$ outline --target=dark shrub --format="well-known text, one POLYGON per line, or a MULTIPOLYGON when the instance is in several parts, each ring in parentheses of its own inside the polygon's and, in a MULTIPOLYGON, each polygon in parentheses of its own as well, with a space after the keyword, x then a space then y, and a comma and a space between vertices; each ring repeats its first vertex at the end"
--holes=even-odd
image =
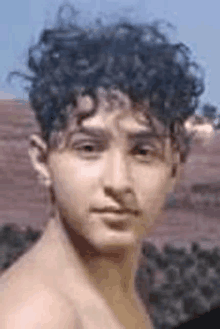
POLYGON ((1 244, 0 260, 0 268, 1 270, 6 268, 8 265, 9 260, 8 251, 8 246, 5 244, 1 244))
POLYGON ((149 258, 153 258, 160 253, 158 251, 156 247, 152 244, 148 242, 143 242, 142 248, 142 252, 145 257, 149 258))
POLYGON ((168 244, 165 244, 163 248, 163 252, 166 254, 172 254, 176 252, 176 248, 172 245, 167 243, 168 244))
POLYGON ((213 252, 213 253, 219 257, 220 260, 220 248, 218 247, 214 247, 213 252))
POLYGON ((150 288, 153 284, 153 276, 151 276, 147 273, 146 268, 142 267, 140 267, 137 271, 135 278, 135 285, 138 291, 141 295, 146 294, 148 293, 150 288))
POLYGON ((211 255, 212 254, 208 251, 206 250, 200 250, 197 254, 197 258, 199 259, 203 259, 207 261, 208 261, 211 255))
POLYGON ((220 264, 218 264, 215 269, 216 272, 219 276, 220 274, 220 264))
POLYGON ((192 283, 195 287, 198 285, 198 279, 196 275, 194 274, 190 276, 190 279, 192 283))
POLYGON ((202 260, 200 261, 199 261, 196 267, 196 271, 197 275, 201 276, 202 277, 206 277, 208 273, 208 269, 207 266, 206 261, 202 260))
POLYGON ((0 265, 0 269, 3 270, 9 268, 15 261, 23 252, 23 250, 22 249, 14 248, 9 247, 11 246, 5 245, 4 248, 2 244, 1 249, 0 265))
POLYGON ((214 292, 215 294, 220 296, 220 278, 212 278, 210 279, 210 283, 214 288, 214 292))
POLYGON ((194 297, 183 297, 184 308, 184 312, 187 314, 202 314, 209 310, 208 309, 207 302, 206 304, 202 298, 194 297))
POLYGON ((163 249, 163 253, 167 254, 168 255, 172 254, 176 255, 183 256, 187 253, 186 249, 184 247, 182 248, 177 248, 173 246, 170 244, 165 244, 163 249))
POLYGON ((169 265, 174 265, 178 267, 180 267, 184 257, 186 256, 182 255, 179 255, 176 253, 172 253, 174 254, 167 254, 166 256, 167 262, 168 260, 169 265))
POLYGON ((149 267, 153 270, 151 271, 155 271, 157 268, 156 258, 148 258, 147 261, 147 267, 149 267))
POLYGON ((182 284, 184 288, 184 293, 187 294, 185 293, 190 293, 194 291, 196 289, 196 285, 194 283, 191 279, 192 278, 188 278, 184 279, 182 284))
POLYGON ((0 243, 7 243, 8 245, 15 246, 20 246, 22 243, 21 234, 17 231, 17 227, 14 225, 5 225, 1 228, 0 237, 0 243))
POLYGON ((179 313, 175 307, 170 303, 168 308, 166 309, 164 313, 165 319, 165 321, 169 323, 171 327, 172 328, 179 323, 179 313))
POLYGON ((0 244, 1 252, 0 265, 0 269, 6 269, 10 267, 27 249, 35 241, 40 237, 41 233, 40 231, 35 231, 29 227, 25 232, 20 231, 19 227, 13 224, 11 225, 3 225, 0 229, 0 244))
POLYGON ((195 259, 191 256, 187 255, 183 260, 181 263, 181 267, 182 266, 186 269, 191 267, 195 265, 195 259))
POLYGON ((218 295, 219 296, 214 296, 213 300, 212 298, 210 309, 212 310, 218 308, 220 309, 220 296, 218 295))
POLYGON ((160 290, 152 290, 149 294, 149 302, 154 305, 158 305, 163 303, 162 302, 166 299, 166 294, 160 290))
POLYGON ((209 259, 210 267, 216 267, 219 263, 220 265, 220 249, 218 248, 214 248, 211 254, 209 259))
POLYGON ((41 233, 41 231, 35 231, 30 227, 28 227, 25 234, 27 240, 33 242, 35 242, 39 237, 40 239, 41 233))
POLYGON ((176 254, 180 256, 184 256, 188 253, 187 252, 186 248, 182 247, 184 248, 180 248, 176 250, 176 254))
POLYGON ((173 284, 169 283, 163 283, 162 285, 161 283, 160 289, 165 292, 169 292, 173 290, 173 284))
POLYGON ((208 285, 204 285, 199 287, 202 294, 204 296, 205 296, 209 301, 211 298, 214 294, 214 290, 212 286, 207 284, 208 285))
POLYGON ((191 251, 193 254, 197 254, 200 250, 200 246, 198 242, 192 242, 191 247, 191 251))
POLYGON ((169 262, 168 258, 162 255, 157 255, 155 258, 156 263, 159 269, 166 269, 168 267, 169 263, 169 262))
POLYGON ((182 297, 183 296, 185 292, 185 288, 183 284, 177 284, 175 285, 174 286, 173 297, 177 299, 182 297))
POLYGON ((16 250, 22 250, 26 249, 27 245, 27 241, 26 240, 25 235, 19 232, 16 232, 14 235, 14 237, 12 235, 9 241, 7 242, 10 243, 11 247, 16 248, 18 249, 16 250), (13 241, 11 238, 13 237, 13 241))
POLYGON ((178 279, 180 275, 179 272, 179 268, 175 266, 172 265, 172 266, 167 269, 166 272, 166 278, 169 283, 175 283, 178 279))
POLYGON ((168 322, 164 321, 162 317, 161 318, 160 314, 157 314, 154 319, 153 324, 154 324, 154 328, 161 329, 172 329, 172 327, 168 322))
POLYGON ((167 322, 165 322, 161 324, 158 328, 163 329, 172 329, 172 325, 167 322))

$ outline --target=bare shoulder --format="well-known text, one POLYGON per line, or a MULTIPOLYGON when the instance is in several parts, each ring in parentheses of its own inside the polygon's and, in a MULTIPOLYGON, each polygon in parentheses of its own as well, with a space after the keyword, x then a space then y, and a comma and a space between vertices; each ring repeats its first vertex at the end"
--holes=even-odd
POLYGON ((32 282, 33 286, 25 282, 23 278, 18 280, 16 284, 6 280, 0 281, 0 303, 1 307, 0 320, 0 329, 18 329, 31 328, 36 329, 40 328, 44 329, 67 329, 82 328, 80 325, 80 319, 73 304, 64 298, 57 292, 41 283, 32 282))

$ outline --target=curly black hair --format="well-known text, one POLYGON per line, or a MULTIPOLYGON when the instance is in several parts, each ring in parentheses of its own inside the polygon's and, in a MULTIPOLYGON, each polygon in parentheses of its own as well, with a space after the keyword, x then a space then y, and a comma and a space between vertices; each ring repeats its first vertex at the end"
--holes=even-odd
MULTIPOLYGON (((204 77, 202 69, 191 58, 191 53, 188 47, 182 43, 173 44, 167 34, 160 31, 160 22, 156 21, 150 24, 134 24, 120 20, 116 23, 104 26, 100 20, 96 20, 95 27, 87 28, 81 27, 74 22, 67 21, 61 16, 65 5, 59 8, 57 19, 53 28, 43 30, 38 43, 29 48, 29 54, 28 67, 32 73, 32 77, 16 71, 9 74, 9 81, 13 75, 18 75, 31 83, 30 87, 25 88, 29 93, 29 100, 39 122, 44 140, 48 142, 50 138, 51 132, 64 129, 67 123, 68 115, 67 108, 69 104, 76 108, 78 96, 89 94, 95 101, 97 88, 102 87, 106 90, 113 87, 128 95, 133 104, 138 104, 147 99, 154 114, 164 123, 170 125, 171 135, 174 131, 173 124, 177 119, 182 124, 189 116, 193 114, 198 105, 199 96, 204 92, 204 77)), ((71 5, 67 5, 72 12, 72 17, 75 18, 75 9, 71 5)))

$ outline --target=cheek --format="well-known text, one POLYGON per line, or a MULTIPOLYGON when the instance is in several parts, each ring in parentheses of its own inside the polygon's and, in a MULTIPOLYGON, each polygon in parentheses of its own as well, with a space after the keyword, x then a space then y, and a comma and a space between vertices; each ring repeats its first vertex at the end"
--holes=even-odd
POLYGON ((51 171, 54 191, 56 196, 57 201, 64 207, 72 210, 76 209, 87 208, 91 196, 94 191, 94 185, 96 174, 93 170, 87 166, 82 166, 82 163, 78 163, 76 159, 72 160, 67 156, 63 155, 61 159, 55 161, 51 161, 51 171))
POLYGON ((170 177, 170 172, 169 168, 163 168, 163 170, 160 168, 152 168, 149 170, 144 169, 137 171, 138 175, 135 180, 136 184, 136 193, 139 204, 145 213, 152 213, 156 212, 162 207, 167 193, 169 189, 170 177))
POLYGON ((57 178, 53 180, 53 187, 55 195, 57 205, 64 211, 68 213, 69 215, 79 211, 81 207, 82 201, 82 190, 80 189, 79 182, 76 181, 73 176, 66 176, 59 175, 59 177, 57 176, 55 177, 57 178))

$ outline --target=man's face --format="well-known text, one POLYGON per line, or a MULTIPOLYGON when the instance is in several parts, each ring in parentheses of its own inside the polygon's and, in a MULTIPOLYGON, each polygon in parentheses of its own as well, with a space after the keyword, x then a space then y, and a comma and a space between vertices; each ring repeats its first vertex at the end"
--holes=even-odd
POLYGON ((139 122, 131 110, 123 111, 117 108, 110 113, 100 106, 94 116, 86 119, 82 123, 82 132, 73 129, 68 132, 68 143, 62 151, 54 150, 50 151, 48 159, 48 165, 52 180, 53 188, 58 208, 70 227, 83 237, 99 251, 106 251, 121 247, 133 246, 147 231, 160 211, 164 203, 165 197, 171 186, 171 155, 170 140, 164 137, 164 150, 160 139, 151 136, 152 128, 139 122))

